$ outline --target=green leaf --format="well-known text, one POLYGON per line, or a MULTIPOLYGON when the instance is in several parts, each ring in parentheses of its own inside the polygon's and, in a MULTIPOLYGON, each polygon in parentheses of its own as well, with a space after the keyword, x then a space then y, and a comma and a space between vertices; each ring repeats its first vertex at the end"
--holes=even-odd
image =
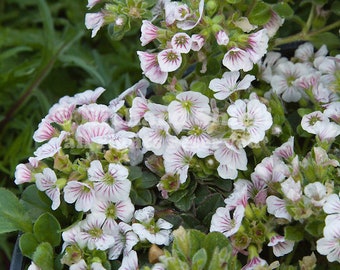
POLYGON ((210 224, 210 220, 212 213, 215 213, 217 208, 220 207, 224 206, 224 200, 221 194, 216 193, 209 196, 207 196, 205 200, 201 203, 197 209, 196 214, 197 212, 197 217, 202 220, 205 220, 207 216, 208 218, 208 220, 206 220, 207 224, 206 222, 205 225, 209 225, 210 224))
POLYGON ((60 244, 61 238, 61 229, 60 225, 58 221, 52 214, 48 213, 44 213, 39 217, 34 225, 33 230, 34 234, 36 238, 39 242, 47 242, 51 244, 53 246, 57 246, 60 244))
POLYGON ((294 15, 294 11, 289 5, 289 4, 283 2, 279 2, 279 3, 273 5, 273 10, 281 17, 285 18, 289 18, 293 16, 294 15))
POLYGON ((206 264, 207 260, 207 253, 205 249, 203 248, 201 248, 193 255, 192 260, 192 270, 202 270, 206 264))
POLYGON ((133 181, 142 177, 143 173, 140 167, 136 166, 130 166, 129 169, 129 174, 128 179, 131 181, 133 181))
POLYGON ((21 196, 21 200, 24 207, 29 216, 34 220, 35 220, 41 215, 46 212, 47 212, 51 211, 50 204, 50 200, 47 196, 43 194, 37 189, 35 185, 29 185, 23 192, 21 196))
POLYGON ((22 253, 25 256, 32 258, 34 252, 39 244, 39 243, 33 233, 27 232, 20 236, 19 242, 19 246, 22 253))
POLYGON ((304 237, 304 231, 302 227, 298 226, 286 226, 284 229, 284 235, 287 240, 288 240, 297 241, 295 242, 301 241, 304 237))
POLYGON ((220 250, 225 247, 231 250, 231 245, 229 239, 219 232, 212 232, 207 235, 206 236, 203 242, 203 247, 207 250, 208 260, 209 262, 212 258, 213 254, 217 248, 220 250))
POLYGON ((130 195, 132 200, 134 204, 142 206, 148 205, 152 205, 153 204, 155 200, 155 196, 153 192, 147 189, 131 189, 130 195))
POLYGON ((221 64, 220 63, 216 58, 212 57, 208 59, 207 66, 207 73, 205 74, 210 75, 215 75, 219 72, 221 68, 221 64))
POLYGON ((44 242, 39 245, 33 255, 32 258, 35 264, 41 268, 41 270, 49 270, 54 269, 53 254, 54 254, 53 249, 50 243, 46 242, 44 242))
POLYGON ((44 36, 44 40, 45 42, 44 47, 47 51, 47 55, 53 52, 53 49, 55 45, 55 33, 54 29, 53 20, 50 12, 49 7, 45 0, 38 0, 38 3, 40 16, 43 22, 44 36))
POLYGON ((316 220, 308 222, 306 226, 305 225, 305 230, 310 234, 315 237, 320 238, 322 236, 323 232, 323 231, 325 224, 323 220, 316 220))
POLYGON ((138 189, 147 189, 152 187, 156 185, 159 181, 159 179, 153 174, 149 172, 143 172, 142 175, 142 177, 133 182, 134 187, 138 189))
POLYGON ((332 33, 328 32, 323 32, 325 33, 319 33, 316 35, 312 36, 310 40, 316 48, 320 48, 321 46, 325 44, 329 50, 338 49, 339 47, 340 42, 340 38, 336 35, 332 33))
POLYGON ((248 18, 251 24, 258 25, 263 25, 268 22, 271 17, 271 9, 269 5, 261 1, 257 2, 251 11, 248 18))
POLYGON ((4 233, 9 232, 20 230, 24 232, 28 232, 32 231, 32 223, 29 217, 25 212, 24 208, 20 203, 17 197, 10 191, 4 188, 0 188, 0 233, 4 233))
POLYGON ((333 2, 333 3, 330 10, 332 12, 338 16, 340 16, 340 2, 338 1, 337 1, 333 2))
POLYGON ((185 212, 189 210, 192 206, 193 202, 195 198, 195 195, 193 194, 189 194, 185 196, 180 200, 176 202, 175 201, 175 206, 181 210, 185 212))

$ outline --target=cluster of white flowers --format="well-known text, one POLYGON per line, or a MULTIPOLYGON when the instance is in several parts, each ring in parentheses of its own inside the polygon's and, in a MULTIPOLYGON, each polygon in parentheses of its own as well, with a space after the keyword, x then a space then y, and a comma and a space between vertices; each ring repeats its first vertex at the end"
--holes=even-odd
MULTIPOLYGON (((194 181, 217 179, 234 180, 232 193, 224 199, 225 207, 215 207, 209 231, 221 232, 231 240, 234 255, 247 255, 247 262, 242 269, 251 269, 271 263, 260 257, 264 247, 269 247, 276 258, 291 253, 298 243, 285 229, 291 224, 299 229, 305 229, 315 241, 316 250, 331 262, 340 262, 340 200, 334 171, 340 166, 335 153, 327 152, 340 134, 340 103, 338 94, 340 65, 340 56, 327 56, 328 50, 323 46, 315 53, 312 43, 304 43, 297 49, 293 58, 287 59, 277 52, 267 52, 269 40, 284 21, 273 10, 269 22, 261 26, 253 25, 243 16, 232 22, 233 29, 229 31, 215 21, 209 32, 205 31, 209 21, 204 12, 204 0, 186 2, 162 0, 152 9, 154 20, 142 20, 140 45, 157 44, 156 48, 137 52, 142 71, 146 78, 168 91, 161 102, 146 98, 146 90, 151 84, 144 78, 105 106, 95 103, 105 89, 88 90, 73 97, 65 97, 52 107, 34 134, 34 140, 42 144, 26 164, 18 164, 15 176, 15 184, 33 183, 51 199, 53 211, 63 204, 74 205, 75 210, 85 215, 63 233, 63 263, 69 265, 71 269, 105 269, 100 259, 91 257, 94 250, 106 252, 108 260, 122 260, 120 269, 138 270, 138 252, 144 244, 167 245, 171 243, 172 224, 157 215, 157 207, 134 204, 131 195, 133 184, 129 177, 133 166, 144 166, 160 178, 157 187, 160 195, 157 200, 169 199, 177 191, 182 191, 194 181), (312 109, 300 108, 301 121, 297 125, 299 138, 283 134, 284 114, 290 112, 286 104, 310 103, 312 109), (219 71, 213 75, 208 72, 208 59, 216 47, 221 61, 219 71), (201 80, 186 82, 188 68, 199 64, 201 80), (302 137, 306 139, 307 150, 300 146, 302 137), (197 81, 204 85, 203 89, 194 88, 197 81), (294 149, 294 143, 300 147, 298 154, 294 149), (262 83, 266 85, 262 90, 256 87, 262 83), (323 229, 323 236, 313 226, 323 229), (274 114, 281 109, 285 112, 280 115, 274 114), (273 145, 266 144, 272 138, 273 145)), ((106 21, 107 14, 104 9, 99 12, 86 14, 85 23, 94 37, 106 21)), ((88 0, 88 8, 94 7, 101 0, 88 0)), ((162 263, 157 263, 152 269, 166 269, 162 263)), ((115 25, 122 23, 117 16, 115 25)))

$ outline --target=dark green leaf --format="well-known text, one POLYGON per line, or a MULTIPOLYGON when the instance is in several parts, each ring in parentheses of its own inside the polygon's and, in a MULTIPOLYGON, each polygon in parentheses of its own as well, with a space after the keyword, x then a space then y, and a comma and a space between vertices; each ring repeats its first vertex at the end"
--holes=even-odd
POLYGON ((60 244, 61 238, 61 229, 60 225, 58 221, 52 214, 48 213, 44 213, 39 217, 35 223, 33 228, 33 232, 36 238, 39 242, 48 242, 53 246, 57 246, 60 244))
POLYGON ((251 24, 258 25, 263 25, 268 22, 271 16, 271 9, 269 5, 261 1, 258 1, 253 8, 250 13, 248 18, 251 24))
POLYGON ((28 257, 31 258, 32 258, 34 252, 39 244, 39 243, 33 233, 27 232, 29 233, 24 233, 24 234, 20 236, 19 245, 21 251, 23 255, 28 257))
POLYGON ((192 269, 195 270, 199 270, 204 269, 205 264, 206 266, 207 258, 207 253, 205 249, 203 248, 202 248, 199 250, 193 255, 192 260, 192 269))
POLYGON ((273 10, 281 17, 285 18, 289 18, 293 16, 294 15, 294 11, 289 5, 289 4, 283 2, 279 2, 279 3, 273 5, 273 10))
POLYGON ((30 232, 32 229, 32 223, 30 219, 26 213, 23 207, 20 203, 17 197, 10 191, 4 188, 0 188, 0 233, 4 233, 9 232, 20 230, 24 232, 30 232))
POLYGON ((295 242, 297 242, 302 240, 304 236, 304 229, 299 226, 286 226, 284 229, 284 235, 287 240, 297 241, 295 242))

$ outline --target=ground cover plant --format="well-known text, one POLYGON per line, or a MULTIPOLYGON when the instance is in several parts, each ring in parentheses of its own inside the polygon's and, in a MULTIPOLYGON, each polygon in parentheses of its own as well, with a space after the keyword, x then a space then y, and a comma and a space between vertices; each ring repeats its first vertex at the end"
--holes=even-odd
POLYGON ((1 150, 0 229, 4 262, 10 257, 14 240, 19 232, 18 243, 30 269, 315 269, 338 269, 340 260, 339 138, 340 130, 340 108, 339 5, 337 1, 216 1, 212 0, 162 1, 40 1, 7 1, 1 8, 7 13, 1 21, 2 48, 1 105, 1 150))

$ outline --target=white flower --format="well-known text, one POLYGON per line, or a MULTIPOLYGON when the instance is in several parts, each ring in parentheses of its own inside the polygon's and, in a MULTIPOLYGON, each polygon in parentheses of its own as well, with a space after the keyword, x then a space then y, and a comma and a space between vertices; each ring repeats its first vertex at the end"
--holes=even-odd
POLYGON ((52 207, 51 205, 52 210, 56 210, 60 205, 60 190, 58 186, 57 185, 57 177, 55 173, 52 169, 48 168, 45 168, 42 173, 35 174, 37 190, 38 188, 40 191, 44 191, 48 197, 52 200, 52 207))
POLYGON ((293 250, 294 246, 294 241, 288 240, 286 240, 283 236, 277 235, 270 238, 270 243, 269 241, 268 246, 272 246, 273 248, 273 252, 276 257, 285 256, 283 255, 288 254, 293 250))
POLYGON ((282 94, 282 99, 287 102, 296 102, 300 100, 302 96, 302 89, 296 84, 296 80, 300 78, 305 75, 309 74, 314 71, 307 64, 297 63, 295 64, 291 62, 287 61, 279 64, 275 70, 275 74, 273 75, 270 83, 274 92, 279 95, 282 94))
POLYGON ((221 207, 217 208, 216 212, 212 217, 210 229, 211 232, 215 231, 223 233, 226 237, 232 236, 234 234, 238 231, 241 225, 244 216, 245 210, 246 209, 242 206, 237 206, 239 207, 236 207, 231 216, 231 210, 227 207, 221 207))
POLYGON ((326 188, 323 184, 319 182, 314 182, 316 183, 311 183, 305 186, 304 190, 304 194, 310 199, 312 204, 317 207, 322 207, 324 204, 326 200, 326 188))
POLYGON ((155 83, 164 84, 168 76, 168 72, 165 72, 161 70, 159 63, 157 59, 157 54, 149 53, 147 52, 137 51, 138 56, 141 63, 141 68, 143 72, 143 74, 153 82, 155 83))
POLYGON ((143 117, 145 113, 149 110, 148 105, 148 101, 144 98, 146 97, 135 97, 133 100, 131 108, 129 110, 129 114, 130 118, 128 124, 131 127, 133 127, 137 125, 143 117))
POLYGON ((100 96, 105 90, 103 87, 98 87, 94 90, 87 90, 81 93, 79 93, 75 94, 74 99, 75 99, 75 103, 78 105, 88 104, 95 103, 100 96))
POLYGON ((138 133, 138 135, 142 140, 143 146, 146 151, 151 151, 157 155, 163 155, 168 145, 174 140, 174 136, 170 135, 169 132, 170 127, 168 123, 162 119, 156 117, 150 113, 146 113, 144 118, 148 121, 150 127, 142 127, 138 133))
POLYGON ((93 7, 101 1, 102 0, 88 0, 88 3, 87 8, 91 9, 93 7))
POLYGON ((108 120, 111 116, 111 110, 106 106, 102 104, 99 104, 93 103, 91 104, 85 104, 78 108, 78 113, 87 121, 92 122, 104 122, 108 120))
POLYGON ((52 126, 50 120, 49 120, 45 118, 39 123, 38 129, 34 132, 33 137, 33 139, 37 142, 42 142, 50 139, 56 135, 57 134, 57 130, 52 126))
POLYGON ((182 62, 182 58, 181 53, 174 49, 165 49, 158 53, 157 58, 161 72, 171 72, 177 70, 180 66, 182 62))
POLYGON ((225 54, 223 59, 222 64, 226 67, 231 71, 238 71, 242 69, 242 70, 246 72, 251 70, 253 66, 253 62, 251 61, 249 53, 239 48, 233 47, 225 54))
POLYGON ((293 157, 294 155, 294 138, 292 135, 288 140, 288 141, 283 144, 279 147, 277 148, 273 151, 273 155, 281 158, 288 159, 293 157))
POLYGON ((166 173, 173 174, 178 174, 180 177, 180 182, 183 183, 186 181, 188 173, 189 166, 191 160, 195 153, 184 149, 182 146, 180 141, 174 141, 166 150, 163 155, 164 161, 164 165, 166 173))
POLYGON ((46 143, 40 146, 34 153, 38 160, 41 160, 47 158, 52 157, 57 153, 58 153, 61 148, 61 145, 64 140, 69 134, 68 132, 62 131, 59 136, 60 137, 54 137, 51 139, 46 143))
POLYGON ((192 44, 191 49, 194 51, 200 51, 203 46, 205 42, 205 40, 203 36, 198 34, 194 34, 191 36, 192 44))
POLYGON ((200 93, 191 91, 181 93, 176 96, 176 100, 172 101, 168 106, 168 110, 169 120, 170 123, 173 127, 175 131, 179 133, 187 122, 191 119, 197 119, 201 122, 203 119, 210 118, 210 114, 211 112, 209 104, 209 99, 204 95, 200 93))
POLYGON ((340 103, 339 101, 337 102, 333 102, 327 105, 327 107, 324 111, 324 115, 325 115, 331 119, 339 124, 340 124, 340 103))
POLYGON ((284 19, 280 17, 277 13, 272 10, 271 11, 271 16, 269 21, 264 25, 262 26, 267 30, 267 34, 269 38, 271 38, 276 34, 277 30, 281 27, 284 22, 284 19))
POLYGON ((276 156, 274 154, 273 156, 267 157, 262 160, 261 163, 257 164, 254 171, 251 175, 252 182, 256 180, 264 183, 269 186, 273 183, 278 182, 282 182, 290 173, 288 166, 281 160, 276 156))
POLYGON ((88 184, 76 181, 69 181, 63 190, 64 192, 64 198, 67 203, 72 203, 76 202, 75 204, 75 208, 77 211, 81 211, 86 212, 90 209, 95 199, 95 192, 92 186, 88 184))
POLYGON ((142 241, 146 240, 153 244, 162 245, 169 245, 170 241, 171 228, 174 226, 160 217, 155 223, 154 216, 154 208, 150 206, 141 209, 136 211, 134 215, 136 219, 142 223, 133 223, 132 226, 133 231, 137 234, 142 241))
POLYGON ((133 214, 135 210, 134 206, 131 201, 130 198, 128 198, 122 201, 114 202, 106 200, 96 200, 91 206, 91 212, 96 214, 97 215, 102 215, 102 216, 105 220, 104 225, 110 228, 114 228, 117 224, 117 219, 118 219, 124 222, 130 222, 133 216, 133 214))
POLYGON ((86 247, 91 250, 97 249, 101 250, 105 250, 110 248, 114 245, 115 239, 112 230, 102 225, 105 220, 101 217, 94 214, 86 215, 86 219, 80 222, 80 227, 81 231, 76 236, 76 240, 80 247, 86 247))
POLYGON ((19 164, 16 166, 15 173, 15 184, 17 185, 25 183, 30 182, 34 179, 33 178, 32 172, 33 166, 28 163, 26 164, 19 164))
POLYGON ((184 4, 177 2, 171 1, 167 2, 166 2, 164 6, 165 14, 165 20, 167 25, 171 25, 172 24, 176 21, 182 21, 186 19, 190 14, 190 10, 188 6, 185 4, 184 4))
POLYGON ((220 80, 216 78, 210 81, 209 86, 209 88, 213 90, 215 92, 214 96, 216 99, 223 100, 230 96, 231 94, 235 92, 235 91, 248 89, 250 86, 252 81, 255 80, 255 76, 247 74, 241 81, 237 82, 238 79, 240 75, 240 71, 235 71, 231 72, 225 72, 220 80))
POLYGON ((105 174, 101 162, 97 160, 92 161, 88 170, 88 176, 89 180, 94 182, 94 188, 96 192, 96 195, 105 199, 110 200, 114 202, 126 200, 129 195, 131 186, 131 182, 127 178, 128 172, 127 168, 119 164, 109 163, 108 170, 105 174))
POLYGON ((339 134, 340 136, 340 125, 337 124, 333 122, 325 122, 319 121, 314 125, 315 131, 315 133, 320 141, 332 142, 339 134))
POLYGON ((215 36, 216 40, 218 45, 227 45, 229 42, 229 38, 226 32, 222 30, 221 30, 217 32, 215 36))
POLYGON ((180 53, 187 53, 190 51, 192 44, 192 40, 190 36, 188 34, 184 33, 177 33, 172 37, 171 41, 171 45, 173 49, 180 53))
POLYGON ((119 222, 118 227, 114 236, 115 238, 115 242, 113 247, 109 249, 108 257, 111 261, 116 259, 123 253, 125 254, 132 250, 133 247, 137 244, 139 240, 137 234, 133 231, 131 226, 123 222, 119 222))
POLYGON ((318 122, 329 122, 329 121, 328 117, 321 112, 319 111, 314 111, 314 112, 307 114, 305 114, 302 118, 301 123, 301 127, 306 131, 309 133, 314 134, 316 134, 315 125, 318 122))
POLYGON ((138 270, 138 259, 136 251, 132 250, 125 254, 122 261, 122 265, 120 266, 118 270, 138 270))
POLYGON ((71 119, 75 108, 75 104, 69 104, 57 103, 50 108, 49 111, 48 115, 46 116, 46 120, 50 122, 48 123, 54 122, 62 125, 63 124, 71 119))
POLYGON ((149 21, 148 20, 144 20, 142 21, 141 32, 141 38, 140 36, 141 45, 144 46, 151 42, 152 41, 157 38, 158 34, 158 28, 149 21))
POLYGON ((267 110, 266 106, 256 99, 251 100, 246 103, 245 101, 239 99, 233 104, 228 107, 227 111, 230 116, 228 120, 228 125, 231 129, 244 131, 250 135, 248 143, 257 143, 263 140, 265 135, 265 131, 269 129, 273 123, 271 114, 267 110))
POLYGON ((133 144, 132 137, 133 139, 136 135, 135 133, 123 130, 121 130, 117 132, 112 132, 101 136, 97 136, 92 138, 92 142, 105 145, 105 144, 109 144, 112 147, 119 150, 125 149, 129 147, 133 144))
POLYGON ((268 213, 272 214, 276 217, 279 218, 283 218, 289 220, 287 221, 291 221, 291 217, 286 208, 286 202, 283 200, 275 196, 271 195, 266 199, 267 209, 268 213))
POLYGON ((92 33, 91 38, 95 37, 100 28, 104 25, 105 22, 104 17, 104 13, 100 12, 96 12, 98 13, 87 13, 85 16, 85 25, 87 29, 92 29, 92 33))
POLYGON ((228 166, 229 168, 242 170, 246 170, 247 168, 247 158, 245 150, 243 148, 239 148, 235 146, 232 142, 227 141, 223 141, 218 147, 216 151, 215 150, 214 155, 216 159, 220 164, 228 166))
POLYGON ((327 258, 329 262, 334 262, 336 261, 340 263, 340 220, 336 220, 336 221, 326 225, 323 232, 324 236, 324 237, 318 240, 317 243, 317 250, 320 254, 325 255, 327 255, 327 258))
POLYGON ((325 221, 326 223, 326 225, 330 225, 335 221, 340 221, 340 200, 338 195, 336 194, 331 194, 326 198, 326 202, 323 206, 323 208, 324 212, 328 214, 325 221))
POLYGON ((294 202, 295 202, 301 199, 302 195, 301 185, 300 181, 297 181, 297 182, 291 177, 288 178, 288 179, 281 183, 281 189, 284 195, 289 199, 294 202))
POLYGON ((305 42, 305 43, 301 45, 295 50, 294 57, 303 62, 309 62, 312 66, 312 64, 316 57, 326 56, 328 52, 326 45, 321 46, 319 50, 315 53, 314 52, 314 48, 313 44, 309 42, 305 42))
POLYGON ((100 123, 98 122, 88 122, 86 123, 78 126, 75 135, 76 140, 81 144, 88 145, 89 145, 94 142, 93 141, 92 139, 96 137, 102 136, 113 133, 113 129, 105 122, 100 123))

